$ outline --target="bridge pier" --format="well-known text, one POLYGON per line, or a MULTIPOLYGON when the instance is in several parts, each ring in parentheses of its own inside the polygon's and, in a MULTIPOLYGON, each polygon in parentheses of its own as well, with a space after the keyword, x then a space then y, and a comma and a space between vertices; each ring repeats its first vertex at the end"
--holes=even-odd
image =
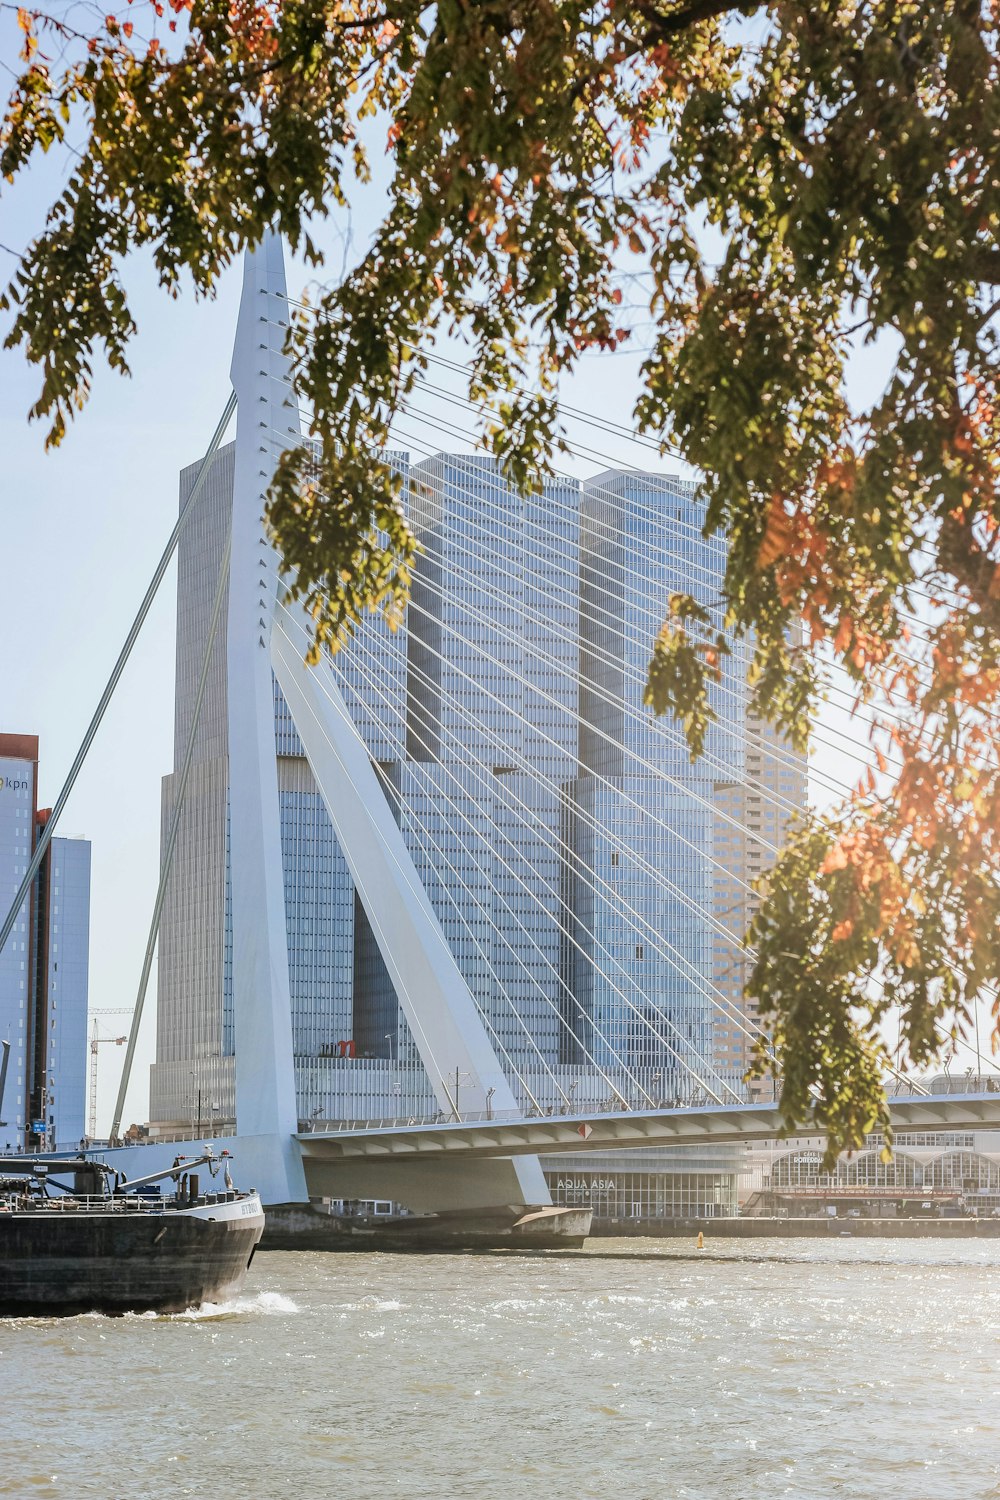
POLYGON ((443 1158, 403 1159, 346 1158, 312 1157, 304 1157, 305 1177, 310 1197, 356 1200, 377 1198, 397 1202, 417 1213, 488 1210, 517 1205, 523 1213, 527 1207, 548 1205, 552 1202, 537 1157, 515 1163, 510 1157, 464 1162, 443 1158), (528 1166, 538 1173, 537 1191, 530 1172, 524 1172, 528 1166))

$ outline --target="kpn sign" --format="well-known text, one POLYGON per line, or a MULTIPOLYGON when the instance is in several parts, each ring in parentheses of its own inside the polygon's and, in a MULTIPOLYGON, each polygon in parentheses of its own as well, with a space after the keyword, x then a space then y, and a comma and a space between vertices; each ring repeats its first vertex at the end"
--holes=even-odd
POLYGON ((0 792, 13 793, 31 790, 30 769, 25 765, 23 768, 16 768, 0 773, 0 792))

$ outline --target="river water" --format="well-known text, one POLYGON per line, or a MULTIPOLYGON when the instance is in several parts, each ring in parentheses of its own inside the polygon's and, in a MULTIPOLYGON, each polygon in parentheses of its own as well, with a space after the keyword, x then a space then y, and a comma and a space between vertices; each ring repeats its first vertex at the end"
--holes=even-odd
POLYGON ((239 1303, 180 1316, 0 1321, 0 1496, 118 1499, 319 1497, 500 1500, 751 1500, 790 1496, 810 1500, 986 1500, 1000 1495, 1000 1242, 838 1241, 711 1241, 703 1253, 677 1241, 595 1241, 588 1250, 536 1256, 274 1253, 257 1256, 239 1303))

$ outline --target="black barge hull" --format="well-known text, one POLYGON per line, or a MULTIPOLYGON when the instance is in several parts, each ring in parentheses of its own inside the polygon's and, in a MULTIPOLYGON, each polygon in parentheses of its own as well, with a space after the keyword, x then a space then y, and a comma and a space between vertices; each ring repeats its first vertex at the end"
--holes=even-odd
POLYGON ((0 1214, 0 1316, 52 1316, 94 1311, 111 1314, 146 1311, 181 1312, 206 1302, 223 1303, 239 1294, 263 1227, 263 1216, 219 1220, 178 1213, 95 1214, 49 1211, 43 1213, 0 1214))

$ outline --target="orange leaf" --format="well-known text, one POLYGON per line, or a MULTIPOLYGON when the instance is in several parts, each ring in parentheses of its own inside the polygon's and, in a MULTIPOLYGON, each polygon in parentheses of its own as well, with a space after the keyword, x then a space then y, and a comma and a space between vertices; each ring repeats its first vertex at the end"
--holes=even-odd
POLYGON ((820 868, 820 873, 825 874, 846 868, 849 862, 847 853, 842 844, 837 842, 828 852, 820 868))
POLYGON ((831 936, 832 941, 838 942, 846 940, 853 934, 854 928, 854 923, 852 919, 848 918, 835 925, 832 931, 831 936))
POLYGON ((780 496, 775 495, 772 499, 758 553, 758 566, 762 568, 768 567, 788 552, 793 536, 793 527, 780 496))
POLYGON ((906 932, 896 947, 896 957, 899 964, 905 968, 917 966, 920 960, 920 953, 918 945, 911 934, 906 932))
POLYGON ((850 642, 853 632, 853 623, 849 615, 845 613, 841 615, 834 641, 834 649, 839 653, 843 653, 850 642))

